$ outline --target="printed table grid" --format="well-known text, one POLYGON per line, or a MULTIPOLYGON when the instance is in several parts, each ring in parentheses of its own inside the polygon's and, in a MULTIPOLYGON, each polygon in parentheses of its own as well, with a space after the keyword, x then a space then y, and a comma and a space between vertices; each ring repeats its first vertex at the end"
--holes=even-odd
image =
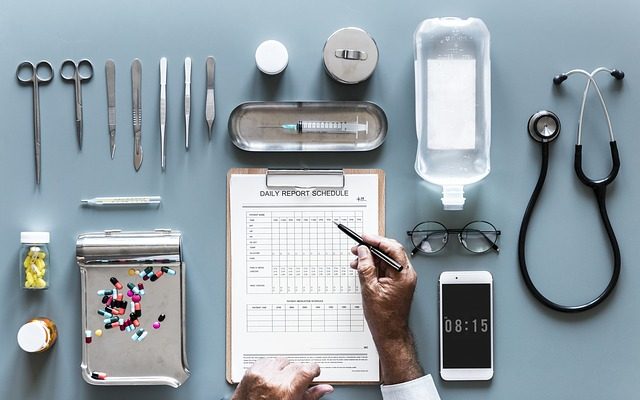
POLYGON ((339 294, 360 293, 358 274, 348 266, 354 257, 350 251, 355 242, 336 228, 333 222, 343 223, 357 232, 363 232, 363 211, 344 210, 323 212, 305 211, 247 211, 246 218, 247 292, 251 294, 269 293, 276 294, 311 294, 320 293, 339 294))
POLYGON ((247 332, 364 332, 364 318, 361 304, 350 303, 348 304, 254 304, 247 305, 247 332))

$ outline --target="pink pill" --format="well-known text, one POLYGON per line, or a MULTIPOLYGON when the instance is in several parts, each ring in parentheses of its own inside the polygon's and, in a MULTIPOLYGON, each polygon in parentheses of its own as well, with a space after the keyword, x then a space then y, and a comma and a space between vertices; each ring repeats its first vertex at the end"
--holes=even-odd
POLYGON ((141 296, 136 294, 135 293, 132 297, 132 301, 135 303, 136 303, 140 302, 141 298, 141 296))
POLYGON ((152 325, 154 329, 159 329, 161 325, 159 321, 158 323, 157 321, 152 324, 152 325))
POLYGON ((133 295, 133 291, 132 290, 128 290, 127 292, 127 296, 130 297, 134 296, 133 295))

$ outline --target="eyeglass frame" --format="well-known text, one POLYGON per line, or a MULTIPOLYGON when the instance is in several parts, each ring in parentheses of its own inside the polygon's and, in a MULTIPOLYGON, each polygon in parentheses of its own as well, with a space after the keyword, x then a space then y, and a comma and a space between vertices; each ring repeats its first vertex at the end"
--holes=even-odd
MULTIPOLYGON (((449 240, 449 233, 456 233, 460 245, 468 251, 474 254, 483 254, 491 250, 495 250, 498 254, 500 250, 497 244, 498 239, 502 232, 491 223, 484 220, 477 220, 471 221, 463 226, 462 228, 454 229, 450 229, 438 221, 429 220, 427 221, 423 221, 415 225, 413 229, 407 232, 408 237, 409 236, 414 247, 411 253, 413 257, 416 253, 420 253, 428 255, 432 255, 440 252, 445 248, 449 240), (443 227, 443 230, 432 231, 435 232, 445 232, 445 241, 443 246, 435 252, 427 252, 419 248, 413 241, 413 234, 417 232, 429 232, 427 231, 416 231, 417 227, 426 223, 435 223, 443 227), (475 232, 479 233, 484 237, 486 241, 492 243, 485 251, 474 251, 468 248, 463 242, 462 235, 465 232, 475 232), (494 231, 486 231, 467 229, 465 228, 474 223, 485 223, 492 227, 494 231), (495 233, 496 237, 495 241, 491 240, 485 233, 495 233)), ((423 241, 429 237, 427 236, 423 241)))

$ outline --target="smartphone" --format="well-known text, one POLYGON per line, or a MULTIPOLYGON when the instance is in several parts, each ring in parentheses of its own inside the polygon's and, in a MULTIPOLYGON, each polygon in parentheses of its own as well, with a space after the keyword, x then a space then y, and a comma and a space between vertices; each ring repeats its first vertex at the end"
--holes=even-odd
POLYGON ((493 377, 493 282, 492 275, 486 271, 447 271, 440 274, 439 287, 440 344, 440 373, 443 380, 452 381, 466 381, 489 380, 493 377))

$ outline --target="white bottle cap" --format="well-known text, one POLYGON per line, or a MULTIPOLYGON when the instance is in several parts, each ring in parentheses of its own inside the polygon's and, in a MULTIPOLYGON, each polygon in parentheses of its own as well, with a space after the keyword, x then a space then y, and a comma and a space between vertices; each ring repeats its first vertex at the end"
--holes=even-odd
POLYGON ((34 352, 38 352, 44 349, 47 345, 48 335, 47 330, 43 323, 36 321, 32 321, 23 325, 19 330, 17 336, 17 340, 19 345, 24 351, 33 353, 34 352))
POLYGON ((462 185, 449 185, 447 186, 443 186, 442 198, 441 199, 445 210, 462 210, 465 202, 463 187, 462 185))
POLYGON ((280 73, 288 66, 288 53, 286 47, 281 42, 274 40, 268 40, 261 43, 256 50, 255 57, 257 67, 264 73, 270 75, 275 75, 280 73))
POLYGON ((50 232, 21 232, 20 237, 21 243, 38 244, 48 244, 50 241, 50 232))

